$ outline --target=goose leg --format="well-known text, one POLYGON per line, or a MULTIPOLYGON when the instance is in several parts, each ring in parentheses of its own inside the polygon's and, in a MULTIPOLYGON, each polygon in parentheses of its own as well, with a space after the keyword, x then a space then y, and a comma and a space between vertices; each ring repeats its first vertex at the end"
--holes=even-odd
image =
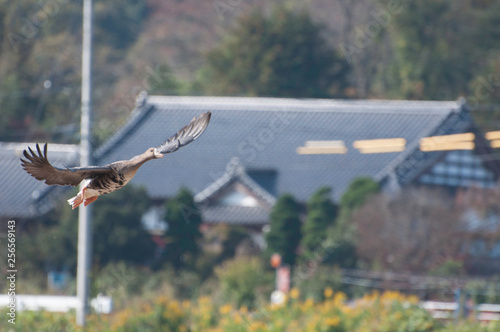
POLYGON ((84 206, 86 206, 97 200, 98 196, 95 196, 91 197, 85 200, 84 202, 84 206))

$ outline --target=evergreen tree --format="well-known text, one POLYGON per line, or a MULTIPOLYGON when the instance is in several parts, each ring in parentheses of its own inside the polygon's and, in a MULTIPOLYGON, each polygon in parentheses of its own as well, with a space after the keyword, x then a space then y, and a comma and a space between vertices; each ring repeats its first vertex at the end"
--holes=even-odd
POLYGON ((321 244, 326 238, 328 227, 333 226, 337 213, 337 207, 331 200, 331 188, 327 187, 323 187, 311 196, 307 205, 307 218, 302 228, 302 236, 301 247, 303 251, 302 255, 304 259, 312 259, 314 255, 314 251, 318 249, 321 244))
POLYGON ((93 246, 94 248, 94 260, 95 264, 105 265, 110 262, 114 262, 123 261, 138 264, 150 263, 154 258, 154 254, 156 246, 150 234, 143 228, 142 221, 142 217, 151 204, 150 200, 144 188, 137 188, 129 185, 114 193, 100 197, 94 204, 93 246))
POLYGON ((192 265, 199 252, 199 246, 198 241, 201 237, 200 226, 202 222, 201 215, 194 201, 191 193, 186 188, 181 188, 175 197, 174 197, 166 203, 166 219, 168 224, 168 228, 165 237, 167 244, 165 258, 176 269, 192 265))
POLYGON ((358 208, 362 206, 368 197, 373 194, 379 192, 380 188, 379 184, 370 178, 366 177, 360 177, 353 180, 342 196, 340 202, 340 213, 335 222, 335 225, 328 230, 326 245, 323 249, 327 253, 323 260, 326 263, 340 266, 346 268, 354 268, 357 262, 356 247, 356 229, 351 220, 352 213, 358 208))
POLYGON ((297 253, 296 253, 301 237, 300 207, 292 195, 288 194, 283 194, 278 200, 273 208, 270 217, 270 231, 266 234, 267 250, 267 256, 269 257, 274 253, 280 254, 282 258, 282 263, 288 264, 292 266, 295 264, 297 253))
POLYGON ((340 205, 341 210, 344 214, 346 212, 349 214, 358 207, 362 205, 365 201, 368 196, 379 191, 380 187, 378 183, 370 178, 366 177, 358 177, 352 181, 347 189, 344 193, 341 198, 340 205))
POLYGON ((314 22, 307 11, 296 13, 279 5, 268 18, 262 11, 254 11, 242 18, 220 46, 208 54, 206 68, 201 72, 202 82, 207 93, 218 94, 287 97, 329 97, 342 96, 347 84, 348 65, 328 44, 322 34, 322 26, 314 22))
MULTIPOLYGON (((498 35, 499 5, 498 1, 482 1, 464 0, 459 2, 452 0, 424 0, 420 1, 410 1, 399 6, 397 14, 389 15, 387 25, 394 54, 394 58, 384 76, 387 80, 389 96, 398 98, 444 100, 453 100, 460 96, 471 95, 468 86, 471 81, 491 59, 495 59, 499 46, 498 35)), ((382 8, 390 8, 391 0, 379 0, 382 8)))

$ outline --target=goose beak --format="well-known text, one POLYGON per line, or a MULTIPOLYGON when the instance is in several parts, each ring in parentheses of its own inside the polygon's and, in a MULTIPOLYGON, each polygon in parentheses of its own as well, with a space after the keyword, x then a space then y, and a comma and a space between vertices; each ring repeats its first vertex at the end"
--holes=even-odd
POLYGON ((154 150, 154 154, 155 158, 162 158, 165 156, 162 154, 155 148, 154 150))

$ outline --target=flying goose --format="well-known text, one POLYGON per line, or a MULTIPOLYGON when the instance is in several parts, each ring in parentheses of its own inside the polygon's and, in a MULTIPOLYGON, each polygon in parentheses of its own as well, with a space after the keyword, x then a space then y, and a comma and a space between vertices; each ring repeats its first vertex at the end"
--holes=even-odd
POLYGON ((164 154, 174 152, 180 148, 192 142, 202 134, 208 125, 211 117, 211 112, 205 112, 198 117, 193 118, 189 124, 185 126, 164 143, 157 147, 148 148, 145 152, 128 160, 117 161, 104 166, 92 166, 82 167, 60 168, 52 166, 47 158, 47 144, 45 144, 42 152, 38 143, 36 146, 37 154, 28 146, 29 153, 24 149, 23 155, 27 160, 21 159, 24 170, 38 180, 43 181, 48 185, 75 186, 82 184, 80 192, 74 197, 67 201, 74 209, 84 202, 84 207, 93 202, 101 195, 110 193, 119 189, 126 185, 134 176, 138 169, 146 162, 153 159, 163 158, 164 154))

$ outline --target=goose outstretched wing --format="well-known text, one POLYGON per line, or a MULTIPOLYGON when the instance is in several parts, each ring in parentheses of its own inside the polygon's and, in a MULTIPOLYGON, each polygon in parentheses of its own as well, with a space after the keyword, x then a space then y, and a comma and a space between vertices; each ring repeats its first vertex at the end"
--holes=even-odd
POLYGON ((113 170, 109 165, 105 166, 73 167, 69 168, 59 168, 51 165, 47 158, 47 144, 45 144, 42 152, 38 143, 36 146, 37 153, 28 147, 29 152, 24 150, 23 155, 28 160, 21 159, 23 168, 31 175, 38 180, 43 181, 48 185, 59 185, 63 186, 67 185, 72 186, 77 186, 85 179, 93 178, 98 175, 111 172, 113 170))
POLYGON ((189 124, 185 126, 174 135, 171 137, 164 143, 156 148, 160 154, 169 153, 177 151, 180 148, 190 143, 200 136, 204 131, 207 127, 210 121, 211 116, 211 112, 205 112, 198 117, 193 118, 189 124))

